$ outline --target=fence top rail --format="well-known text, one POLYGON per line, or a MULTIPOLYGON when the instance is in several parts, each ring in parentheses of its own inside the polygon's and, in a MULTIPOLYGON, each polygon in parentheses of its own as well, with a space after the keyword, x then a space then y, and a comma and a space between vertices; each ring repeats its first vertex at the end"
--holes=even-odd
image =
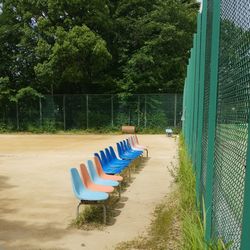
MULTIPOLYGON (((45 97, 50 96, 87 96, 85 95, 94 96, 120 96, 120 94, 89 94, 85 93, 87 94, 52 94, 54 95, 48 94, 44 95, 45 97)), ((177 93, 156 93, 140 94, 134 94, 128 95, 125 97, 136 96, 149 96, 151 95, 156 96, 173 95, 183 95, 183 93, 181 92, 177 93)))

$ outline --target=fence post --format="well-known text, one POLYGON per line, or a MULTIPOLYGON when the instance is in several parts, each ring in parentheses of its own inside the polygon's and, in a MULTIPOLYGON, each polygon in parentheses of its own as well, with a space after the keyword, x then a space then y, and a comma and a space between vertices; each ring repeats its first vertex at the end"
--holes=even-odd
POLYGON ((147 125, 147 106, 146 108, 147 102, 147 96, 145 95, 144 109, 144 126, 146 129, 147 125))
POLYGON ((113 95, 111 95, 111 126, 114 127, 114 116, 113 103, 113 95))
POLYGON ((86 95, 86 124, 87 130, 89 127, 89 106, 88 95, 86 95))
POLYGON ((138 117, 138 121, 137 126, 138 124, 138 128, 139 130, 140 122, 140 95, 138 95, 138 102, 137 107, 138 117))
POLYGON ((176 129, 177 121, 177 93, 175 93, 174 98, 174 126, 176 129))
POLYGON ((65 101, 66 103, 65 96, 64 94, 63 96, 63 117, 64 129, 65 132, 66 128, 66 112, 65 107, 66 109, 65 101))
POLYGON ((219 47, 220 25, 220 0, 216 1, 213 1, 212 10, 212 28, 211 51, 211 57, 210 66, 211 64, 210 71, 210 88, 209 99, 208 138, 207 166, 206 181, 205 203, 206 211, 206 220, 205 237, 208 242, 211 238, 212 228, 212 207, 213 175, 214 171, 213 167, 214 163, 215 138, 216 132, 216 126, 217 104, 217 91, 218 71, 219 47))
POLYGON ((42 106, 41 97, 39 97, 39 121, 40 125, 39 123, 41 129, 42 125, 42 106))
POLYGON ((199 202, 200 192, 200 180, 201 176, 202 154, 202 141, 203 121, 204 97, 204 93, 205 69, 206 47, 206 38, 207 16, 207 0, 203 0, 203 6, 201 16, 201 23, 200 30, 201 36, 200 57, 200 65, 199 86, 199 113, 198 117, 197 146, 197 153, 196 182, 196 186, 197 202, 199 202))
POLYGON ((242 228, 241 245, 240 249, 243 250, 248 250, 249 248, 249 237, 250 217, 250 135, 250 130, 249 121, 248 123, 248 135, 247 154, 246 168, 245 181, 244 200, 242 224, 242 228))
POLYGON ((18 131, 20 127, 19 126, 19 113, 18 100, 16 102, 16 123, 17 129, 18 131))

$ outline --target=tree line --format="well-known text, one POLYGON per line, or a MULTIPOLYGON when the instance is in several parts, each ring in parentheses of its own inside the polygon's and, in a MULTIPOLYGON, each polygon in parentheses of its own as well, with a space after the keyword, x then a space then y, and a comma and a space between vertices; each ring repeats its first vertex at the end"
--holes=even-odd
POLYGON ((196 17, 199 5, 195 0, 4 0, 0 1, 0 100, 15 100, 27 95, 37 96, 47 94, 112 93, 150 93, 181 92, 183 87, 187 61, 192 43, 192 38, 196 28, 196 17))

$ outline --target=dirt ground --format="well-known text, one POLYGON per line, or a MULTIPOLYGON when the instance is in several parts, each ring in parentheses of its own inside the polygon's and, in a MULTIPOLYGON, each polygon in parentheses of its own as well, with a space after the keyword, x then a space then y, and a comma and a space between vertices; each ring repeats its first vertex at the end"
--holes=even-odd
POLYGON ((78 167, 80 163, 92 158, 93 153, 115 143, 126 136, 122 135, 0 135, 0 249, 39 249, 46 250, 51 249, 55 250, 102 249, 114 249, 116 244, 122 241, 130 240, 143 233, 150 224, 155 207, 171 189, 172 178, 167 167, 172 164, 177 164, 177 143, 174 138, 169 138, 164 135, 139 135, 140 143, 148 146, 150 156, 139 173, 133 175, 133 181, 122 195, 118 210, 111 224, 105 227, 102 231, 98 230, 86 231, 74 229, 68 227, 76 212, 77 201, 72 192, 69 170, 72 167, 78 167))

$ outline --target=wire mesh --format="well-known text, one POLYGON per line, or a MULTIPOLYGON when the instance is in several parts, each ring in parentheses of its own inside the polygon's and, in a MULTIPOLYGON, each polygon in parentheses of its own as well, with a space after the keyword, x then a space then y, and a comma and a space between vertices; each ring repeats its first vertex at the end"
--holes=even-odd
MULTIPOLYGON (((250 163, 247 160, 248 141, 250 97, 250 5, 248 0, 239 1, 227 0, 220 0, 220 8, 214 9, 218 1, 209 0, 203 2, 206 10, 201 16, 207 15, 205 21, 206 25, 197 30, 198 35, 203 34, 206 38, 204 59, 205 71, 201 71, 199 86, 192 88, 196 83, 192 76, 200 70, 200 63, 194 63, 194 58, 200 47, 194 42, 194 47, 191 51, 191 56, 187 70, 187 75, 185 83, 183 102, 183 128, 186 144, 193 164, 197 164, 196 159, 197 149, 202 148, 200 156, 201 166, 194 166, 197 174, 196 179, 200 185, 197 196, 198 204, 202 204, 208 190, 212 190, 212 199, 205 203, 205 207, 201 207, 202 211, 211 212, 211 222, 209 228, 210 238, 221 239, 226 243, 231 243, 230 249, 248 249, 248 245, 245 241, 242 248, 243 221, 247 225, 244 230, 249 230, 249 225, 244 220, 244 214, 250 213, 243 205, 247 204, 245 195, 246 191, 245 183, 250 183, 246 178, 247 167, 250 163), (201 99, 203 112, 198 117, 200 122, 197 127, 192 125, 196 118, 190 114, 198 111, 194 103, 194 96, 201 99), (212 60, 214 53, 212 49, 214 42, 219 50, 218 67, 216 62, 212 60), (196 140, 196 130, 201 127, 201 141, 196 140), (219 37, 214 36, 215 29, 220 25, 219 37), (216 86, 217 90, 217 95, 215 99, 210 97, 216 92, 211 86, 216 86), (217 23, 217 15, 213 13, 220 9, 220 17, 217 23), (214 77, 214 71, 217 76, 218 81, 213 81, 214 77), (214 123, 212 113, 217 115, 214 123), (210 132, 211 128, 215 130, 216 134, 210 132), (196 91, 196 87, 203 91, 196 91)), ((244 236, 250 233, 244 231, 244 236)))
POLYGON ((249 21, 250 12, 249 1, 241 1, 223 0, 221 3, 221 22, 220 35, 220 55, 219 68, 217 121, 216 128, 216 144, 214 170, 215 168, 214 183, 213 208, 213 230, 216 237, 223 238, 225 242, 233 241, 232 249, 240 249, 241 231, 242 220, 245 176, 248 132, 249 102, 249 85, 250 79, 249 75, 250 69, 250 35, 250 19, 249 21))
POLYGON ((182 105, 182 94, 158 94, 136 95, 125 96, 113 95, 102 95, 93 94, 89 95, 59 95, 31 98, 25 98, 16 102, 11 102, 0 107, 0 129, 6 128, 14 130, 35 130, 42 129, 47 131, 66 130, 96 129, 109 128, 119 128, 123 125, 132 125, 137 127, 137 130, 145 128, 155 129, 159 129, 163 131, 168 127, 176 128, 181 126, 182 105))

